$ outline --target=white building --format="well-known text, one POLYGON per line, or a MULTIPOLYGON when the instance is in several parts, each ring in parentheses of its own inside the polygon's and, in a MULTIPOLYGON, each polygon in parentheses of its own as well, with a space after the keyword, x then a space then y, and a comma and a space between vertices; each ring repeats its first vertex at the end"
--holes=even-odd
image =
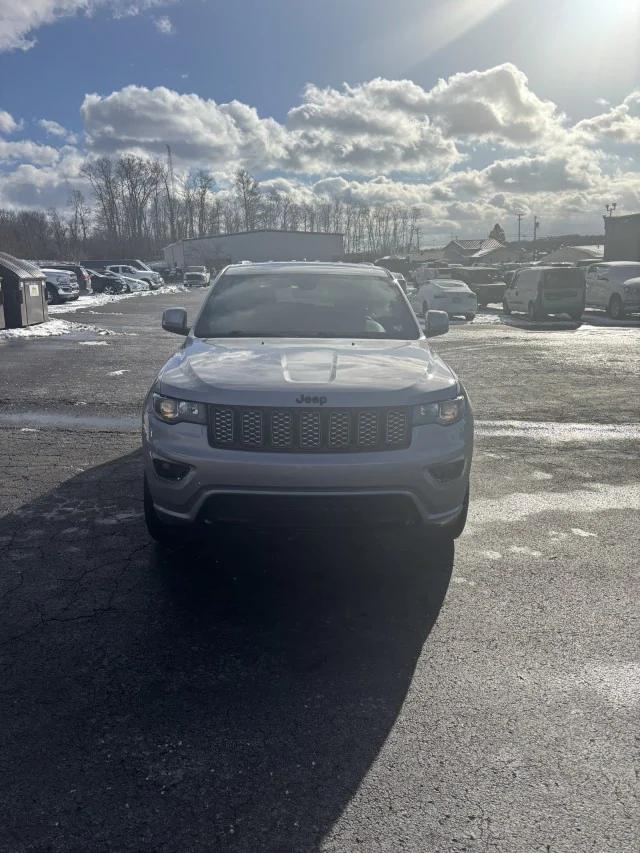
POLYGON ((545 263, 554 262, 568 262, 575 263, 579 261, 593 260, 595 262, 603 259, 604 249, 604 245, 574 246, 562 246, 543 257, 545 263))
POLYGON ((171 244, 163 249, 166 266, 183 269, 189 266, 202 265, 219 268, 228 263, 235 263, 244 260, 259 262, 268 261, 307 260, 333 261, 341 259, 344 253, 344 241, 342 233, 327 233, 269 230, 252 231, 185 239, 171 244))

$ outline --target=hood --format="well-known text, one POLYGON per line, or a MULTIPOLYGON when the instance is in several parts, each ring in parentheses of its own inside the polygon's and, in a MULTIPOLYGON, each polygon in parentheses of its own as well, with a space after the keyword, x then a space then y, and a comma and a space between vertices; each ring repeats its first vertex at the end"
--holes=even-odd
POLYGON ((403 341, 277 339, 222 339, 202 340, 189 338, 183 347, 165 366, 159 375, 160 393, 206 402, 250 403, 254 405, 293 405, 308 396, 324 398, 325 405, 396 405, 455 396, 458 387, 457 378, 444 362, 432 352, 425 340, 403 341))

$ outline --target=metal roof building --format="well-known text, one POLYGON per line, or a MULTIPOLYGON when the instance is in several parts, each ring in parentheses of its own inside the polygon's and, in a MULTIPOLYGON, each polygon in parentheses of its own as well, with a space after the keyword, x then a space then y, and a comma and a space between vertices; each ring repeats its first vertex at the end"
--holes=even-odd
POLYGON ((640 261, 640 213, 622 216, 604 217, 605 236, 604 261, 626 260, 631 261, 640 261))
POLYGON ((312 260, 329 261, 339 260, 344 255, 344 238, 342 233, 328 233, 272 230, 256 230, 252 231, 216 235, 180 240, 164 248, 164 258, 168 267, 184 269, 188 266, 203 265, 209 268, 219 268, 227 264, 245 260, 257 262, 266 261, 312 260))

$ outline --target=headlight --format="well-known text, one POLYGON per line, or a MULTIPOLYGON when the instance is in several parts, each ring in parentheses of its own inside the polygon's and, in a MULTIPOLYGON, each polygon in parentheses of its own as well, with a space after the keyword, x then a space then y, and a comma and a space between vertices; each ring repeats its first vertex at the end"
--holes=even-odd
POLYGON ((413 412, 413 426, 429 424, 451 425, 457 422, 463 417, 466 406, 466 402, 464 396, 459 396, 455 398, 439 402, 422 404, 414 407, 413 412))
POLYGON ((153 393, 153 408, 156 415, 162 420, 167 423, 187 422, 201 424, 206 424, 206 407, 204 404, 195 402, 176 399, 153 393))

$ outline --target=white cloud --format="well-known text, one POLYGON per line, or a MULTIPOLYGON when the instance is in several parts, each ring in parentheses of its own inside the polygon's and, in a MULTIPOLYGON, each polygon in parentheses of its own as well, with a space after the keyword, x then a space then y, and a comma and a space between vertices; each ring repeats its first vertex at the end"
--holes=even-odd
POLYGON ((33 33, 42 26, 49 25, 61 18, 82 13, 91 14, 97 10, 103 8, 109 11, 116 17, 125 17, 138 14, 145 9, 166 5, 171 0, 0 0, 0 52, 11 50, 28 50, 33 47, 36 41, 33 33))
POLYGON ((0 163, 14 161, 24 161, 36 164, 45 165, 55 164, 59 158, 59 153, 57 149, 53 147, 39 144, 29 140, 11 141, 0 139, 0 163))
POLYGON ((76 134, 69 131, 57 122, 52 120, 42 119, 38 121, 38 125, 49 135, 63 139, 70 144, 76 144, 78 140, 76 134))
POLYGON ((213 168, 233 168, 239 164, 258 169, 321 176, 334 171, 358 175, 419 174, 433 178, 442 175, 465 159, 464 146, 467 142, 498 143, 504 148, 543 149, 568 142, 564 118, 553 103, 541 99, 530 90, 526 76, 510 63, 486 70, 457 74, 427 90, 412 81, 376 79, 355 86, 343 85, 340 89, 306 86, 301 103, 290 110, 284 124, 259 116, 254 108, 236 101, 222 105, 194 94, 182 94, 163 87, 128 86, 107 96, 87 95, 82 108, 92 150, 103 154, 127 150, 160 154, 169 143, 176 157, 187 162, 199 161, 213 168))
MULTIPOLYGON (((220 104, 195 94, 182 94, 164 87, 127 86, 108 95, 88 94, 81 107, 86 133, 86 153, 73 148, 41 145, 29 140, 0 142, 0 158, 15 165, 5 168, 0 203, 15 206, 64 206, 71 188, 86 186, 79 170, 84 156, 132 152, 164 159, 170 144, 178 174, 200 166, 210 170, 224 189, 238 165, 260 176, 264 190, 290 194, 299 203, 321 200, 350 202, 364 205, 385 204, 418 208, 425 243, 446 240, 452 232, 462 236, 484 235, 498 220, 513 237, 516 211, 542 217, 544 233, 601 232, 604 205, 614 199, 622 211, 640 210, 640 173, 637 161, 628 156, 628 146, 638 139, 640 92, 632 92, 623 102, 572 126, 553 103, 543 100, 530 90, 526 77, 512 64, 490 69, 456 74, 427 90, 409 80, 375 79, 358 85, 335 88, 305 87, 300 103, 292 108, 283 123, 260 116, 252 106, 236 101, 220 104)), ((39 124, 56 140, 68 139, 67 131, 58 123, 44 119, 39 124)), ((18 125, 10 116, 3 121, 7 129, 18 125)))
POLYGON ((12 171, 4 175, 0 185, 0 206, 15 208, 33 208, 66 207, 72 189, 80 189, 89 197, 89 190, 86 180, 82 177, 80 170, 85 158, 81 153, 72 148, 62 148, 58 161, 54 165, 40 166, 29 164, 21 164, 12 171))
POLYGON ((181 94, 163 87, 152 89, 136 86, 128 86, 106 97, 93 94, 86 96, 81 108, 90 148, 94 153, 109 154, 124 150, 166 156, 166 144, 170 144, 175 160, 188 164, 202 164, 214 169, 227 169, 240 162, 248 168, 264 169, 274 166, 285 158, 285 130, 274 119, 261 119, 253 108, 236 101, 221 105, 194 94, 181 94))
POLYGON ((317 174, 333 169, 355 172, 359 174, 376 174, 383 170, 390 172, 427 172, 436 174, 452 166, 461 159, 453 141, 446 139, 439 128, 433 124, 424 107, 426 93, 420 86, 408 80, 392 81, 379 78, 357 86, 344 85, 341 90, 307 85, 302 104, 290 110, 287 121, 289 155, 282 167, 296 171, 317 174))
POLYGON ((12 115, 8 112, 0 109, 0 133, 7 134, 13 133, 21 129, 24 123, 16 121, 12 115))
POLYGON ((625 144, 640 145, 640 88, 629 94, 620 105, 611 106, 609 110, 599 115, 579 122, 575 127, 575 133, 589 141, 601 142, 608 141, 625 144))
POLYGON ((563 117, 552 102, 540 99, 529 87, 526 75, 510 62, 482 71, 474 71, 455 74, 446 80, 440 80, 426 96, 424 107, 443 128, 447 135, 457 138, 466 137, 497 140, 504 144, 521 145, 536 143, 559 131, 563 117))
POLYGON ((157 31, 162 34, 169 36, 175 34, 175 29, 173 24, 171 20, 168 16, 164 15, 154 19, 154 25, 157 31))

